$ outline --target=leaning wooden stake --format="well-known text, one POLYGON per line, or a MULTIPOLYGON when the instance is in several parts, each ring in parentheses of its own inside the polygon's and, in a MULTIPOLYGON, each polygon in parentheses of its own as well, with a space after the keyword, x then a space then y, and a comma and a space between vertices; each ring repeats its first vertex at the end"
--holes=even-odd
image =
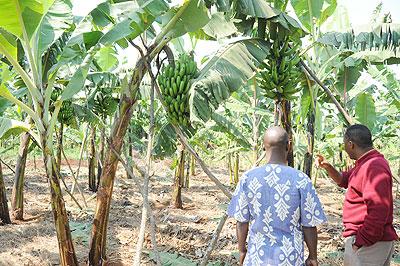
POLYGON ((223 228, 228 217, 229 216, 225 213, 221 218, 217 227, 217 228, 214 233, 210 243, 202 260, 200 264, 200 266, 206 266, 212 252, 213 251, 218 240, 221 232, 223 228))
POLYGON ((328 95, 331 99, 340 112, 344 117, 347 123, 351 125, 352 123, 353 125, 353 121, 349 114, 346 111, 340 104, 336 99, 332 93, 319 79, 313 72, 304 62, 303 60, 300 60, 300 64, 303 68, 317 83, 328 95))
POLYGON ((13 174, 15 174, 15 170, 13 168, 0 158, 0 163, 1 163, 7 167, 13 174))
MULTIPOLYGON (((85 132, 83 141, 81 146, 79 158, 77 171, 76 172, 76 178, 79 178, 80 169, 83 156, 84 148, 86 144, 88 134, 89 126, 88 126, 85 132)), ((71 189, 71 194, 75 193, 74 192, 76 181, 74 181, 74 182, 71 189)), ((90 167, 89 165, 88 167, 90 167)))
MULTIPOLYGON (((78 183, 77 177, 76 177, 72 168, 70 164, 68 159, 67 158, 63 147, 61 146, 60 150, 68 166, 72 176, 74 180, 74 185, 75 183, 81 196, 83 200, 85 208, 89 207, 87 205, 87 203, 85 197, 78 183)), ((72 195, 73 190, 70 191, 72 192, 68 194, 70 194, 72 195)), ((67 188, 66 188, 67 190, 69 189, 67 188)))

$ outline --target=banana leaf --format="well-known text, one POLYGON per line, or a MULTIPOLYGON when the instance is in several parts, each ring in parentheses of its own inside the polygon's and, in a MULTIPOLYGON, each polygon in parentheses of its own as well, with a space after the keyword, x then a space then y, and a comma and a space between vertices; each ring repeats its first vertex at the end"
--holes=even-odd
POLYGON ((363 60, 373 64, 396 64, 400 63, 400 24, 388 23, 384 23, 376 26, 372 25, 368 25, 355 29, 350 32, 329 32, 321 36, 317 41, 319 43, 325 45, 332 46, 340 50, 346 50, 350 52, 348 56, 349 60, 356 61, 363 60))
POLYGON ((362 124, 366 125, 366 126, 372 130, 374 127, 375 122, 377 117, 376 112, 375 103, 373 97, 369 94, 365 93, 361 93, 363 94, 358 95, 356 101, 355 112, 357 120, 362 124))
POLYGON ((190 99, 191 121, 208 121, 218 106, 229 98, 231 94, 241 88, 252 77, 258 72, 258 67, 267 56, 269 52, 269 46, 264 40, 258 39, 247 39, 234 42, 226 46, 216 53, 200 71, 199 75, 194 81, 190 90, 190 99))

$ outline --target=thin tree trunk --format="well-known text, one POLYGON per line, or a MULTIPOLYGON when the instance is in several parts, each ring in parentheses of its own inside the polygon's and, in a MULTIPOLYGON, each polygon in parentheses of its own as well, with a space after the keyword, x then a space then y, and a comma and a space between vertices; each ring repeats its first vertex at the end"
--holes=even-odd
MULTIPOLYGON (((139 232, 138 240, 136 248, 136 253, 134 261, 134 265, 140 265, 143 246, 145 235, 147 219, 151 211, 149 200, 149 191, 150 177, 150 173, 152 166, 152 153, 153 149, 154 129, 154 81, 152 81, 152 85, 150 98, 151 102, 150 107, 150 127, 148 137, 148 142, 146 156, 146 170, 144 178, 143 191, 143 200, 142 213, 141 226, 139 232)), ((155 237, 155 232, 151 232, 154 236, 152 234, 152 238, 155 237)), ((155 239, 153 244, 156 244, 155 239)), ((157 257, 157 259, 157 264, 159 261, 157 257)))
POLYGON ((119 116, 115 119, 111 134, 112 139, 106 154, 97 194, 97 200, 94 217, 90 244, 89 261, 89 265, 102 265, 106 258, 106 248, 107 228, 114 181, 118 163, 118 159, 113 150, 119 154, 120 154, 123 142, 132 113, 132 109, 134 102, 134 100, 123 95, 120 103, 119 116))
POLYGON ((96 134, 96 129, 94 125, 91 128, 89 155, 88 158, 88 175, 89 189, 94 192, 98 191, 97 190, 96 173, 95 174, 96 168, 96 159, 95 152, 96 154, 95 148, 96 142, 95 144, 96 134))
POLYGON ((294 167, 294 163, 293 144, 293 135, 291 121, 291 111, 290 102, 286 100, 282 99, 281 102, 281 111, 282 109, 281 123, 283 127, 286 131, 289 137, 289 146, 287 159, 288 163, 289 166, 294 167))
POLYGON ((61 149, 63 145, 63 140, 64 124, 62 123, 60 123, 60 126, 58 138, 57 155, 57 159, 56 164, 59 171, 61 171, 62 155, 61 149))
POLYGON ((239 181, 239 167, 240 169, 239 164, 239 152, 235 152, 234 170, 233 172, 234 174, 234 179, 233 177, 234 181, 233 179, 235 186, 239 181))
POLYGON ((97 173, 97 187, 99 186, 100 180, 102 173, 102 166, 104 166, 104 157, 105 149, 104 151, 105 143, 105 127, 101 128, 100 141, 99 150, 100 156, 98 164, 97 173))
POLYGON ((9 214, 7 199, 6 194, 5 184, 4 183, 2 171, 2 165, 0 161, 0 225, 7 224, 11 224, 11 222, 9 214))
POLYGON ((174 181, 174 185, 172 197, 172 203, 175 208, 182 209, 183 207, 181 196, 182 180, 183 182, 184 174, 184 170, 185 160, 184 155, 185 157, 184 151, 184 147, 181 147, 179 153, 179 160, 178 164, 175 169, 174 181))
POLYGON ((15 220, 23 220, 23 202, 24 198, 23 196, 25 171, 26 163, 28 152, 30 142, 30 138, 31 138, 29 133, 23 133, 20 138, 20 146, 15 169, 14 185, 13 186, 11 203, 12 209, 12 215, 15 220))

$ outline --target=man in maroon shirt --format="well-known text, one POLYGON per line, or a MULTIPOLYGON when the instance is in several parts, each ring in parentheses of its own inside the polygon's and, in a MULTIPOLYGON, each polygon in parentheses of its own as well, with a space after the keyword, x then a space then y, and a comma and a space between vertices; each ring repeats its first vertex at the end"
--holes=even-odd
POLYGON ((344 149, 351 159, 355 160, 355 166, 348 171, 340 173, 320 155, 318 155, 317 162, 317 166, 326 170, 328 174, 340 187, 347 188, 343 210, 343 221, 345 229, 343 235, 346 239, 345 245, 344 266, 385 266, 390 265, 390 261, 394 250, 394 242, 398 237, 393 226, 392 175, 388 163, 382 154, 373 148, 371 133, 367 127, 362 125, 353 125, 346 129, 344 137, 344 149))

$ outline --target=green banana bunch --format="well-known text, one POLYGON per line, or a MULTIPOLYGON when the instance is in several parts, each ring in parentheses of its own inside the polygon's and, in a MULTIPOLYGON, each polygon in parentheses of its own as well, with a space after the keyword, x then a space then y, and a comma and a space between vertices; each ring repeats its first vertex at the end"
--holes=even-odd
POLYGON ((101 115, 106 115, 110 114, 110 111, 115 102, 115 100, 112 95, 112 89, 107 87, 106 88, 102 87, 103 88, 98 88, 94 96, 94 102, 93 109, 96 114, 101 115))
MULTIPOLYGON (((75 114, 74 109, 72 105, 72 101, 70 100, 64 100, 62 104, 58 114, 57 118, 59 122, 64 124, 69 125, 73 123, 75 114)), ((58 87, 55 87, 52 92, 50 99, 50 111, 54 113, 55 106, 54 104, 62 93, 62 89, 58 87)))
POLYGON ((70 100, 63 101, 63 102, 59 112, 58 117, 57 117, 59 122, 64 124, 69 125, 73 123, 74 121, 75 114, 74 109, 72 105, 72 101, 70 100))
POLYGON ((165 103, 167 107, 168 116, 171 122, 176 125, 181 125, 184 127, 190 127, 189 98, 190 81, 194 78, 197 73, 197 66, 192 56, 186 54, 182 54, 175 63, 175 65, 168 65, 163 68, 158 78, 158 83, 165 103))
POLYGON ((260 74, 257 79, 260 86, 263 90, 265 97, 276 99, 282 99, 293 100, 297 97, 295 95, 301 88, 299 85, 301 73, 297 66, 300 60, 299 49, 299 45, 291 43, 289 37, 285 37, 286 38, 283 40, 276 39, 272 45, 272 47, 269 58, 261 66, 260 74))

